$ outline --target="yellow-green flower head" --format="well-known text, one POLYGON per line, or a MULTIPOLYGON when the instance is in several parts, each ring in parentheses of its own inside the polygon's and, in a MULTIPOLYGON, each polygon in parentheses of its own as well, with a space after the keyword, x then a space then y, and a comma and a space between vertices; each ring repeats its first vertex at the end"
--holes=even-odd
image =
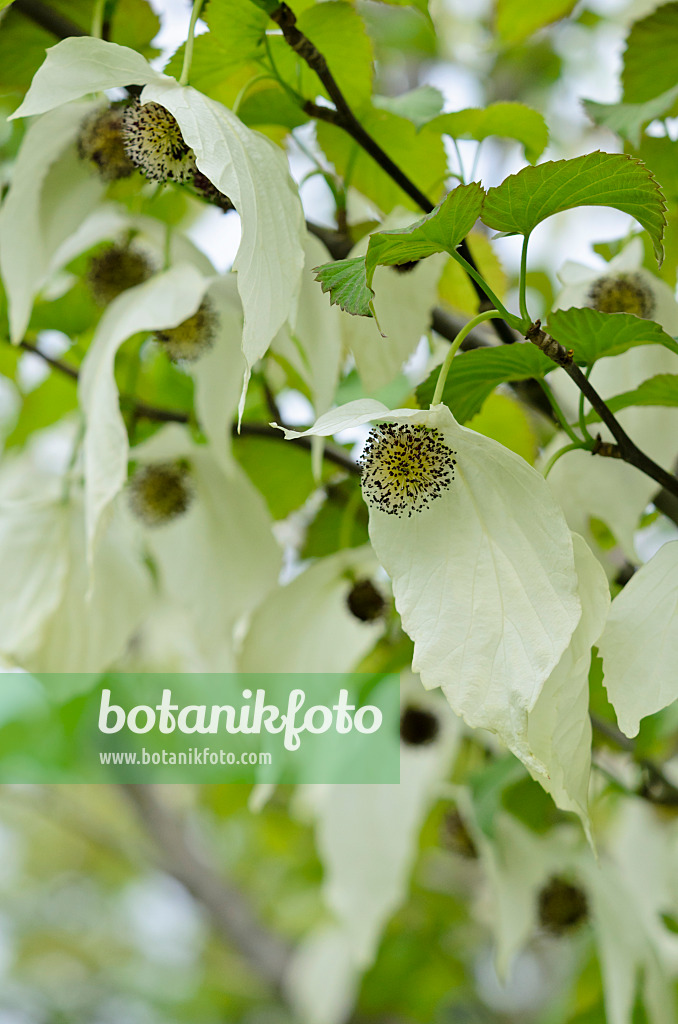
POLYGON ((228 196, 224 195, 210 180, 207 176, 198 170, 196 170, 193 177, 193 185, 197 193, 224 212, 228 212, 236 208, 228 196))
POLYGON ((450 449, 437 429, 415 424, 383 423, 371 429, 361 460, 363 492, 368 503, 386 513, 398 516, 410 516, 427 508, 449 488, 454 478, 455 452, 450 449))
POLYGON ((172 521, 186 512, 192 502, 194 495, 189 466, 183 461, 150 463, 137 469, 128 483, 129 504, 134 515, 147 526, 156 527, 172 521))
POLYGON ((130 176, 135 170, 135 166, 126 152, 122 134, 123 113, 120 108, 112 106, 95 112, 83 121, 77 141, 78 153, 81 159, 87 161, 94 166, 103 180, 111 181, 130 176))
POLYGON ((96 302, 102 305, 107 305, 123 292, 144 282, 153 274, 154 268, 147 256, 141 251, 131 246, 112 243, 90 258, 87 274, 87 280, 96 302))
POLYGON ((185 182, 192 178, 196 170, 194 153, 185 143, 179 125, 173 115, 163 105, 153 102, 143 104, 136 102, 125 108, 122 131, 125 149, 132 162, 151 180, 185 182))
POLYGON ((591 286, 588 297, 588 305, 597 310, 607 313, 623 312, 635 315, 641 318, 652 319, 656 306, 655 295, 640 273, 635 272, 620 272, 622 273, 604 275, 596 279, 591 286))
POLYGON ((170 359, 174 361, 182 360, 187 361, 194 361, 206 352, 214 343, 218 322, 218 317, 210 301, 205 299, 194 314, 176 327, 155 332, 154 337, 163 347, 170 359))

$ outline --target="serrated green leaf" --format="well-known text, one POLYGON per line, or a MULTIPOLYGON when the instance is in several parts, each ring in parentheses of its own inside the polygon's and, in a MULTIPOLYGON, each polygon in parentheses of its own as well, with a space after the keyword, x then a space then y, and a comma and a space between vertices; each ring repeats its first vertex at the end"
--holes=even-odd
POLYGON ((264 11, 269 15, 281 5, 275 0, 249 0, 253 5, 264 11))
POLYGON ((485 192, 478 182, 467 185, 461 185, 454 189, 432 212, 405 228, 373 233, 370 237, 367 253, 365 257, 366 283, 370 289, 375 269, 379 265, 393 266, 428 257, 436 253, 453 252, 479 218, 485 192))
POLYGON ((321 285, 323 292, 330 292, 330 304, 337 304, 343 310, 354 315, 373 317, 370 306, 373 294, 366 281, 365 257, 356 257, 330 263, 314 268, 316 279, 321 285))
POLYGON ((548 330, 565 348, 573 350, 575 362, 590 365, 603 356, 616 355, 638 345, 661 344, 678 354, 678 344, 657 323, 626 313, 606 313, 588 308, 571 308, 550 313, 548 330))
POLYGON ((449 135, 453 138, 469 138, 480 141, 490 136, 496 136, 514 139, 521 143, 524 149, 526 158, 530 163, 534 163, 544 151, 548 142, 548 130, 544 119, 540 113, 518 102, 498 102, 483 108, 469 108, 454 112, 442 114, 428 123, 427 129, 449 135))
MULTIPOLYGON (((445 385, 442 400, 451 410, 458 421, 464 424, 479 412, 485 400, 498 384, 541 377, 555 368, 555 364, 550 360, 534 345, 526 342, 508 346, 483 348, 460 353, 455 357, 445 385)), ((416 397, 421 408, 426 408, 431 404, 439 372, 439 367, 417 388, 416 397)))
POLYGON ((570 13, 575 6, 576 0, 542 0, 538 3, 527 3, 523 0, 497 0, 495 27, 500 43, 516 43, 525 39, 540 28, 564 17, 570 13))
POLYGON ((650 14, 633 25, 627 41, 622 74, 624 100, 629 103, 642 103, 665 92, 676 85, 678 60, 678 3, 673 2, 660 6, 650 14))
POLYGON ((642 103, 633 103, 602 104, 589 100, 583 100, 583 105, 588 115, 594 123, 609 129, 628 141, 636 148, 640 145, 642 128, 651 121, 665 115, 670 111, 678 97, 678 84, 662 94, 642 103))
POLYGON ((534 167, 528 167, 509 177, 499 186, 489 190, 484 201, 482 219, 486 225, 498 231, 528 235, 543 220, 565 210, 586 206, 609 206, 633 216, 651 235, 658 264, 663 260, 662 238, 666 221, 664 198, 657 182, 642 162, 625 154, 610 154, 597 151, 571 160, 549 161, 534 167))
POLYGON ((384 96, 373 96, 373 102, 376 107, 386 110, 408 119, 419 128, 439 115, 444 104, 444 97, 438 89, 429 85, 424 85, 396 97, 384 96))
MULTIPOLYGON (((659 374, 642 382, 636 389, 622 393, 606 400, 606 405, 614 413, 630 406, 678 406, 678 374, 659 374)), ((593 410, 587 417, 587 421, 594 422, 600 418, 593 410)))

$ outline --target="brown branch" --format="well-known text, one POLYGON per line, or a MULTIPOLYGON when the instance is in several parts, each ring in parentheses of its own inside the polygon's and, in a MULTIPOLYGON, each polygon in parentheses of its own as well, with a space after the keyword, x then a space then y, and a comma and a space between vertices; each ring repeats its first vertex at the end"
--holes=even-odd
POLYGON ((56 11, 40 0, 14 0, 11 6, 12 11, 17 11, 51 34, 60 39, 72 36, 88 36, 87 31, 83 29, 72 20, 56 11))
POLYGON ((592 407, 611 432, 617 443, 615 447, 600 441, 593 449, 593 453, 608 457, 618 458, 635 467, 655 481, 665 490, 678 497, 678 477, 665 470, 640 450, 626 433, 619 422, 574 360, 572 351, 567 350, 552 337, 543 331, 538 319, 526 333, 526 339, 534 344, 558 365, 562 367, 587 399, 592 407))
POLYGON ((256 918, 247 900, 236 886, 217 873, 195 835, 190 834, 183 821, 176 816, 159 796, 159 788, 148 784, 131 785, 121 785, 122 791, 135 807, 147 832, 156 846, 160 865, 184 886, 207 911, 216 930, 225 941, 236 948, 276 993, 280 994, 291 952, 281 939, 263 927, 256 918))

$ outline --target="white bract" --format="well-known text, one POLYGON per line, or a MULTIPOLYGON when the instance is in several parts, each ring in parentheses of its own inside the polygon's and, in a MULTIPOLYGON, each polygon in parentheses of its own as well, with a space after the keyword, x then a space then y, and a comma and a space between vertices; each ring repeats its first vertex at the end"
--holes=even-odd
POLYGON ((245 387, 252 364, 263 355, 279 328, 295 314, 304 260, 302 244, 304 229, 303 211, 283 152, 264 136, 246 127, 229 109, 193 89, 153 70, 143 57, 131 49, 94 38, 68 38, 49 49, 46 60, 36 74, 25 99, 13 117, 43 113, 69 101, 98 90, 135 84, 146 86, 139 100, 158 102, 175 116, 185 141, 194 151, 198 168, 223 193, 231 199, 242 219, 242 238, 233 268, 238 272, 238 287, 244 311, 243 350, 247 365, 245 387))
POLYGON ((24 138, 15 163, 11 185, 0 211, 0 271, 7 295, 11 342, 17 343, 22 339, 29 321, 35 296, 51 271, 59 248, 101 199, 104 186, 76 156, 72 146, 83 119, 92 108, 92 103, 74 103, 49 112, 30 126, 24 138))
POLYGON ((641 719, 666 707, 678 698, 678 540, 663 545, 650 561, 637 572, 613 601, 607 624, 599 643, 604 669, 604 681, 621 729, 630 738, 638 733, 641 719))
POLYGON ((84 459, 88 557, 91 565, 100 522, 111 502, 126 481, 129 443, 125 424, 120 409, 119 396, 114 374, 115 356, 121 344, 134 334, 178 325, 194 313, 200 304, 209 282, 191 265, 179 265, 122 294, 108 306, 98 326, 82 365, 78 388, 81 407, 85 418, 84 459))
MULTIPOLYGON (((548 479, 572 529, 590 539, 590 516, 607 524, 628 558, 634 562, 637 558, 633 538, 640 516, 657 489, 654 481, 621 461, 606 460, 605 473, 600 472, 598 461, 585 451, 574 451, 559 460, 553 468, 548 479)), ((678 334, 678 304, 670 287, 642 266, 643 250, 641 239, 636 238, 605 267, 597 270, 568 261, 558 274, 564 286, 553 304, 556 309, 591 306, 607 312, 629 312, 657 321, 671 337, 678 334)), ((634 390, 642 381, 659 374, 676 372, 676 355, 662 345, 640 345, 620 354, 598 360, 592 370, 591 382, 605 400, 621 393, 634 390)), ((644 406, 622 409, 615 415, 637 445, 660 464, 669 467, 678 451, 675 439, 678 425, 678 414, 674 408, 644 406)), ((577 416, 578 393, 563 371, 556 370, 547 377, 568 416, 574 421, 577 416)), ((561 432, 546 450, 545 459, 569 441, 561 432)), ((614 440, 603 424, 594 423, 590 429, 607 440, 614 440)))
MULTIPOLYGON (((423 487, 412 500, 401 487, 393 508, 402 506, 409 515, 390 514, 375 505, 388 491, 388 471, 363 486, 370 513, 370 535, 377 557, 392 579, 395 601, 405 630, 415 642, 413 666, 426 688, 441 686, 452 707, 472 727, 485 727, 498 734, 523 761, 539 768, 528 739, 528 717, 545 682, 565 651, 581 616, 571 535, 543 477, 519 457, 498 443, 458 424, 447 407, 440 404, 427 411, 391 410, 378 401, 359 400, 328 413, 306 432, 286 431, 287 438, 307 433, 327 436, 347 427, 377 421, 409 426, 411 435, 431 437, 456 460, 450 485, 423 487)), ((399 484, 418 469, 408 454, 405 468, 393 469, 399 484)), ((396 461, 401 457, 396 447, 391 455, 396 461)))
POLYGON ((591 725, 589 715, 589 673, 592 647, 603 629, 610 602, 608 582, 602 567, 581 537, 575 534, 573 538, 575 559, 582 610, 581 618, 569 644, 556 667, 546 681, 534 707, 528 716, 528 740, 535 759, 541 762, 543 770, 539 772, 530 764, 530 772, 552 796, 558 807, 578 813, 588 835, 591 839, 588 811, 588 793, 591 758, 591 725))

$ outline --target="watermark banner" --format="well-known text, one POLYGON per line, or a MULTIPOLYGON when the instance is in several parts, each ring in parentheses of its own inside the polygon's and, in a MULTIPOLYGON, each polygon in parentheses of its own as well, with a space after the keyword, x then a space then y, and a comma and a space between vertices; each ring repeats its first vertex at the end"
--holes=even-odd
POLYGON ((160 674, 137 673, 65 674, 8 672, 0 674, 0 783, 390 783, 399 783, 399 676, 366 674, 241 674, 234 673, 160 674))

